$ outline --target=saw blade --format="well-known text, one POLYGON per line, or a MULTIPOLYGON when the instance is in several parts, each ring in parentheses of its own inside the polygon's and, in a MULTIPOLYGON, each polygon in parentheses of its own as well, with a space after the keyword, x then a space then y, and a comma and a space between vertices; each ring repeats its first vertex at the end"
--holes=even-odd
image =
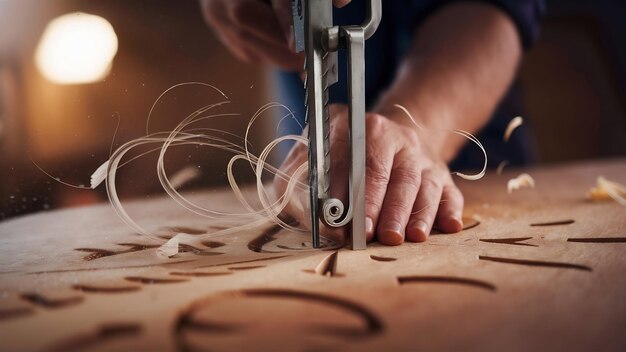
POLYGON ((303 3, 304 0, 291 0, 292 9, 293 27, 295 43, 295 48, 296 54, 305 50, 304 25, 304 16, 305 7, 303 3))
POLYGON ((328 109, 329 95, 328 88, 337 81, 337 54, 326 51, 322 42, 326 30, 332 26, 332 0, 303 0, 304 6, 305 72, 305 99, 306 119, 309 137, 309 181, 311 200, 312 230, 314 247, 319 244, 319 204, 329 197, 330 182, 328 173, 330 158, 329 152, 330 118, 328 109))

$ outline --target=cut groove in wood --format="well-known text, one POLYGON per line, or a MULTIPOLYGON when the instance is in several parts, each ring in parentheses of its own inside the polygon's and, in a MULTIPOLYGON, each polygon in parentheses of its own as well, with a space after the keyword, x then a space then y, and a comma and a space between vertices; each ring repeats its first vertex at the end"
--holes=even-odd
POLYGON ((512 245, 527 246, 538 247, 538 246, 534 244, 524 243, 520 243, 527 240, 532 239, 532 237, 518 237, 516 238, 508 238, 486 239, 480 239, 480 241, 485 242, 491 243, 506 244, 512 245))
POLYGON ((384 262, 396 261, 397 259, 398 258, 389 257, 374 255, 370 255, 370 257, 372 260, 384 262))
POLYGON ((0 321, 5 320, 13 319, 30 315, 36 312, 33 309, 25 307, 19 307, 21 308, 16 308, 4 309, 0 310, 0 321))
MULTIPOLYGON (((180 329, 195 331, 200 331, 207 334, 212 333, 221 334, 226 333, 230 333, 238 331, 246 327, 243 327, 239 324, 228 323, 222 322, 200 321, 190 321, 185 322, 184 326, 180 329)), ((184 349, 183 351, 188 351, 188 349, 184 349)))
POLYGON ((587 243, 626 243, 626 237, 597 237, 595 238, 568 238, 567 240, 568 242, 587 243))
POLYGON ((133 292, 141 290, 141 286, 117 286, 108 287, 102 286, 80 285, 73 285, 72 288, 78 291, 90 293, 109 293, 107 294, 124 293, 133 292))
POLYGON ((73 269, 61 269, 55 270, 41 271, 26 273, 26 275, 37 275, 44 274, 61 273, 76 272, 95 271, 99 271, 116 270, 123 269, 121 270, 136 268, 146 268, 160 266, 167 266, 185 263, 192 262, 196 260, 181 260, 177 261, 160 263, 143 264, 111 267, 96 267, 73 269))
POLYGON ((67 298, 55 299, 51 299, 37 293, 23 293, 20 297, 24 300, 36 305, 46 308, 53 309, 61 308, 78 304, 84 301, 84 297, 80 296, 71 297, 67 298))
POLYGON ((462 230, 468 230, 478 226, 479 224, 480 226, 480 221, 476 220, 477 219, 466 217, 464 217, 462 218, 463 226, 462 230))
POLYGON ((169 274, 171 275, 180 276, 201 277, 221 276, 234 274, 231 272, 170 272, 169 274))
POLYGON ((592 271, 591 267, 585 265, 568 263, 533 260, 513 258, 507 258, 488 256, 484 256, 480 255, 479 258, 481 260, 503 263, 530 266, 549 267, 558 268, 579 270, 586 271, 592 271))
POLYGON ((299 246, 295 245, 291 245, 277 244, 276 247, 283 249, 289 250, 310 251, 314 251, 318 250, 329 251, 339 249, 343 247, 343 243, 338 243, 331 240, 324 238, 320 238, 320 246, 317 248, 313 248, 312 243, 308 241, 301 242, 299 246))
POLYGON ((188 280, 182 279, 172 279, 158 278, 140 277, 136 276, 132 276, 130 277, 125 277, 125 280, 132 282, 136 282, 144 284, 169 284, 185 282, 188 280))
POLYGON ((75 251, 89 252, 90 254, 83 257, 83 260, 90 261, 106 257, 135 252, 136 252, 159 247, 159 245, 147 245, 131 243, 119 243, 120 246, 131 247, 128 249, 119 251, 115 251, 93 248, 76 248, 75 251))
POLYGON ((571 224, 575 222, 575 220, 571 219, 565 219, 567 220, 562 220, 547 222, 537 223, 533 223, 529 226, 551 226, 566 225, 571 224))
POLYGON ((116 252, 108 250, 105 250, 93 248, 77 248, 74 250, 79 251, 91 253, 82 258, 83 260, 88 261, 89 261, 105 257, 111 256, 116 254, 116 252))
POLYGON ((121 337, 139 335, 142 329, 141 324, 108 324, 101 327, 94 333, 90 333, 76 336, 56 344, 47 350, 54 351, 85 350, 96 347, 98 344, 103 343, 109 340, 121 337))
POLYGON ((363 327, 357 329, 353 328, 337 328, 337 326, 311 326, 316 332, 348 338, 370 338, 381 334, 385 328, 382 321, 366 307, 352 301, 342 298, 325 294, 287 289, 259 288, 257 289, 246 289, 229 291, 211 295, 193 302, 186 308, 182 312, 177 319, 174 330, 177 349, 181 351, 189 351, 193 349, 186 337, 186 332, 197 330, 207 333, 226 333, 238 330, 238 326, 231 323, 225 323, 213 321, 199 320, 194 316, 199 312, 213 305, 230 299, 239 300, 247 298, 274 298, 282 301, 289 300, 299 301, 304 303, 323 304, 345 311, 363 321, 363 327))
POLYGON ((258 236, 252 239, 247 245, 248 249, 254 252, 261 253, 278 253, 280 252, 270 251, 263 249, 263 246, 275 240, 277 235, 283 228, 279 225, 275 224, 264 231, 258 236))
POLYGON ((250 263, 262 261, 266 261, 278 259, 288 257, 292 255, 281 255, 279 256, 278 256, 262 258, 247 260, 236 261, 223 263, 213 264, 199 266, 196 268, 202 268, 215 267, 232 265, 237 264, 250 263))
POLYGON ((480 288, 485 289, 491 291, 496 291, 496 286, 486 281, 468 278, 445 276, 411 275, 413 276, 399 276, 397 279, 399 284, 402 285, 409 283, 431 283, 454 284, 471 286, 480 288))
POLYGON ((230 267, 228 269, 233 271, 248 270, 260 268, 267 267, 264 265, 252 265, 248 266, 230 267))
POLYGON ((199 235, 204 234, 207 232, 204 230, 198 229, 181 226, 178 226, 174 227, 169 227, 165 229, 174 233, 182 233, 192 235, 199 235))
POLYGON ((213 252, 205 250, 186 244, 179 243, 179 253, 192 253, 199 256, 208 256, 221 255, 225 253, 219 252, 213 252))
POLYGON ((200 242, 203 244, 203 245, 209 248, 217 248, 225 246, 225 243, 219 242, 217 241, 208 240, 200 242))

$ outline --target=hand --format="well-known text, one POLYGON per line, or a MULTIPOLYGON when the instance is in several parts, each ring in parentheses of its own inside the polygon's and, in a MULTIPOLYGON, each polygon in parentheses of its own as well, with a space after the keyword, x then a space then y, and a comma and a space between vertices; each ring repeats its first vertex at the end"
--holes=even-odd
MULTIPOLYGON (((405 239, 412 242, 421 242, 426 240, 434 224, 443 232, 450 233, 459 232, 462 228, 461 218, 464 200, 460 191, 456 186, 445 163, 433 157, 427 147, 421 143, 418 133, 408 120, 406 124, 400 119, 393 120, 379 114, 369 113, 366 117, 366 235, 369 242, 375 235, 379 242, 389 245, 400 245, 405 239)), ((347 109, 346 105, 330 105, 331 119, 331 132, 330 136, 331 154, 331 196, 341 199, 345 202, 348 191, 347 178, 349 148, 347 134, 348 128, 347 109)), ((307 147, 298 143, 292 150, 281 168, 286 174, 292 174, 307 158, 307 147)), ((285 210, 293 217, 305 224, 309 223, 310 214, 294 212, 295 207, 289 207, 285 210)), ((324 228, 323 233, 329 237, 345 236, 345 230, 335 231, 324 228)), ((282 194, 286 188, 286 182, 276 177, 275 186, 278 194, 282 194)))
MULTIPOLYGON (((303 55, 294 53, 293 25, 290 0, 272 0, 271 3, 259 0, 201 0, 203 14, 207 23, 211 26, 222 43, 238 58, 246 62, 252 62, 275 66, 287 70, 301 70, 303 65, 303 55)), ((340 7, 346 5, 351 0, 334 0, 334 5, 340 7)))

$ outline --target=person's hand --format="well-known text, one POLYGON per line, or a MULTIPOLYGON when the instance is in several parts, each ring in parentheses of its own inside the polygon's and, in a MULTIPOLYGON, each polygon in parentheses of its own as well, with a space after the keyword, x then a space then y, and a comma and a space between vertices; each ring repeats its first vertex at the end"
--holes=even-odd
MULTIPOLYGON (((389 245, 400 245, 405 239, 412 242, 421 242, 426 240, 434 225, 443 232, 452 233, 460 231, 462 227, 463 196, 452 180, 450 172, 444 162, 437 160, 421 142, 417 132, 410 122, 403 123, 401 119, 393 120, 379 114, 369 113, 366 117, 366 234, 369 241, 375 236, 379 242, 389 245)), ((331 154, 331 196, 341 199, 345 204, 348 191, 347 186, 348 154, 349 148, 347 134, 348 129, 347 106, 336 104, 330 106, 331 114, 331 132, 330 136, 331 154)), ((291 174, 307 160, 308 148, 300 143, 294 146, 281 168, 285 173, 291 174)), ((298 213, 293 206, 285 210, 304 225, 309 223, 310 214, 298 213)), ((286 188, 287 182, 276 177, 275 186, 278 194, 282 194, 286 188)), ((345 230, 335 231, 324 229, 323 233, 336 239, 337 233, 345 237, 345 230)))
MULTIPOLYGON (((222 43, 238 58, 244 61, 274 66, 287 70, 302 70, 303 55, 295 53, 294 49, 293 24, 290 0, 274 0, 270 1, 252 0, 201 0, 202 9, 205 20, 211 26, 222 43)), ((334 5, 340 7, 346 5, 351 0, 334 0, 334 5)))

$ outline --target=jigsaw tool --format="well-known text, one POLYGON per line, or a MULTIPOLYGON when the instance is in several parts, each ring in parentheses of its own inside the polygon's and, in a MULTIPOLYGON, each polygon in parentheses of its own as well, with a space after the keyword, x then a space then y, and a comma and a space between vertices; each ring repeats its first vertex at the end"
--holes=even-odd
POLYGON ((292 0, 292 7, 296 52, 305 52, 304 70, 306 74, 304 81, 305 89, 306 120, 308 131, 309 153, 308 157, 311 215, 312 244, 315 249, 320 247, 320 221, 331 227, 341 227, 350 224, 351 249, 366 249, 365 220, 365 75, 364 41, 372 36, 380 23, 382 13, 381 0, 367 0, 366 18, 361 25, 333 26, 333 0, 292 0), (329 194, 330 184, 330 119, 328 107, 330 86, 338 81, 337 51, 341 49, 347 50, 349 129, 349 203, 347 208, 340 199, 334 198, 329 194))

